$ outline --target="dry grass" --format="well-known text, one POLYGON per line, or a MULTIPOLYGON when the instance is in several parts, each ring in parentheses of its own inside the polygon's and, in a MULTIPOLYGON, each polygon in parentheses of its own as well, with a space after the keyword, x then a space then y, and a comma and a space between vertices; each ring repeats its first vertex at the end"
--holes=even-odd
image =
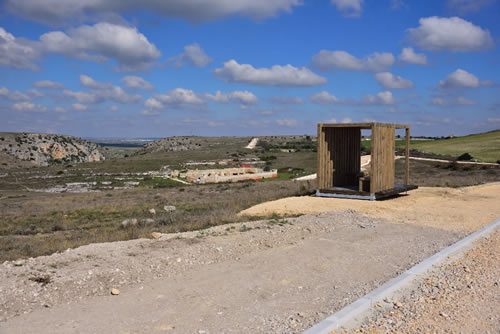
POLYGON ((25 193, 26 197, 18 197, 0 201, 0 208, 2 213, 0 225, 0 261, 45 255, 91 243, 126 240, 150 236, 152 231, 167 232, 179 232, 202 229, 212 226, 246 220, 236 215, 240 211, 258 203, 285 197, 309 193, 315 187, 314 183, 286 181, 274 182, 248 182, 233 184, 224 184, 189 186, 181 188, 141 189, 103 193, 69 194, 51 194, 25 193), (138 218, 138 225, 122 227, 121 222, 129 218, 138 218), (163 210, 164 205, 175 205, 177 210, 169 213, 163 210), (151 214, 148 209, 156 209, 156 214, 151 214), (145 222, 149 218, 155 222, 145 222))

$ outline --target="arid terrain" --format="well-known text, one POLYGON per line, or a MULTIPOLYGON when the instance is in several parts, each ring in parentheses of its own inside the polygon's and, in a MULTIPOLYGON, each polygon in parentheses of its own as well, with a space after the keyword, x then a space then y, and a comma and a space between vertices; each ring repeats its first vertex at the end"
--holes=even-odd
MULTIPOLYGON (((181 137, 189 144, 169 140, 150 145, 151 151, 110 147, 107 160, 90 163, 60 163, 42 167, 21 166, 6 161, 0 168, 0 252, 2 261, 0 273, 0 333, 95 333, 99 332, 122 333, 299 333, 433 254, 500 217, 500 168, 496 165, 466 165, 449 162, 411 160, 411 181, 420 188, 392 199, 377 202, 313 197, 316 182, 292 180, 315 171, 314 139, 304 136, 291 137, 262 137, 252 149, 245 149, 252 138, 181 137), (270 181, 212 184, 188 184, 163 176, 166 168, 184 169, 188 162, 203 165, 203 161, 259 159, 268 168, 278 169, 279 177, 270 181)), ((386 324, 374 318, 364 325, 365 330, 386 324)), ((396 179, 403 178, 402 160, 396 162, 396 179)), ((499 300, 491 299, 493 307, 499 300)))

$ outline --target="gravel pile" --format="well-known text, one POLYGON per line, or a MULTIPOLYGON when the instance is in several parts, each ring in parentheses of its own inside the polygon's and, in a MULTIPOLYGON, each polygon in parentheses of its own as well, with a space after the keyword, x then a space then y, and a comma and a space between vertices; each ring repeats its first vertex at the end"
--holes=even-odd
POLYGON ((500 231, 497 231, 488 238, 479 242, 475 248, 467 252, 464 257, 436 268, 428 277, 417 283, 416 287, 398 301, 388 300, 375 306, 377 310, 374 316, 353 332, 370 333, 492 333, 500 333, 500 231))

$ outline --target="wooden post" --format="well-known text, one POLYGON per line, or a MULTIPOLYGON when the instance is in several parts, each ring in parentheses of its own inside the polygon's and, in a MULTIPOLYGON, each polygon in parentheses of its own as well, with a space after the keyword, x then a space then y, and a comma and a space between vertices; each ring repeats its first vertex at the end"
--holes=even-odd
POLYGON ((325 144, 324 142, 324 138, 322 130, 322 125, 318 123, 317 132, 317 189, 322 189, 324 181, 323 164, 324 164, 323 149, 325 144))
POLYGON ((408 126, 405 130, 405 145, 406 143, 405 152, 405 175, 404 179, 405 185, 409 185, 409 172, 410 166, 409 157, 410 153, 409 149, 410 141, 410 129, 408 126))

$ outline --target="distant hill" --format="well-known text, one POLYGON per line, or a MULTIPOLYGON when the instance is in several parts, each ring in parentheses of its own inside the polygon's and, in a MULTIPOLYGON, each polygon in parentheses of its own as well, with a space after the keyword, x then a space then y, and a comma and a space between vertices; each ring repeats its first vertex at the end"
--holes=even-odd
POLYGON ((141 150, 140 149, 133 154, 140 155, 148 153, 163 152, 167 152, 188 151, 201 149, 203 147, 200 138, 205 138, 203 137, 178 136, 174 137, 170 137, 156 140, 146 143, 141 150))
POLYGON ((6 158, 5 160, 11 162, 18 160, 28 162, 28 165, 45 166, 57 163, 75 163, 101 161, 105 159, 102 149, 96 144, 80 138, 71 136, 51 134, 27 133, 0 133, 0 154, 6 158))
POLYGON ((469 153, 474 158, 484 162, 496 162, 500 160, 500 130, 496 130, 489 132, 469 135, 467 136, 445 139, 422 141, 412 141, 411 148, 427 152, 456 156, 459 156, 465 153, 469 153))

